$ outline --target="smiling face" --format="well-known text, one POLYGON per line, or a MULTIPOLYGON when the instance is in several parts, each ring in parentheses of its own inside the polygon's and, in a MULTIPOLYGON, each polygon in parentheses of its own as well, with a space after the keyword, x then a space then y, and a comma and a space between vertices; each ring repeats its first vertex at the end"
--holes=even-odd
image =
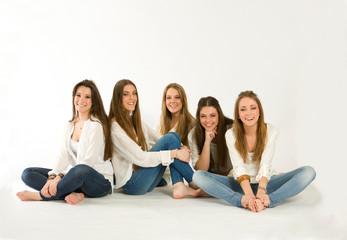
POLYGON ((181 96, 180 96, 178 91, 174 88, 169 88, 166 93, 166 106, 168 110, 169 110, 171 114, 179 114, 182 108, 182 101, 181 96))
POLYGON ((89 114, 90 110, 92 106, 92 97, 91 90, 89 87, 81 86, 79 88, 78 86, 76 93, 74 97, 74 102, 75 108, 78 112, 80 114, 89 114))
POLYGON ((238 112, 239 110, 239 117, 245 127, 253 127, 258 125, 256 125, 257 123, 260 115, 259 112, 259 108, 257 102, 253 99, 249 97, 245 97, 240 100, 239 105, 238 112))
POLYGON ((135 110, 136 105, 137 101, 137 91, 134 85, 130 84, 126 85, 125 85, 123 89, 122 100, 123 106, 126 110, 130 112, 135 110))
POLYGON ((202 107, 200 113, 200 123, 205 130, 211 130, 215 129, 218 125, 219 121, 219 116, 217 111, 215 107, 209 106, 204 106, 206 107, 202 107))

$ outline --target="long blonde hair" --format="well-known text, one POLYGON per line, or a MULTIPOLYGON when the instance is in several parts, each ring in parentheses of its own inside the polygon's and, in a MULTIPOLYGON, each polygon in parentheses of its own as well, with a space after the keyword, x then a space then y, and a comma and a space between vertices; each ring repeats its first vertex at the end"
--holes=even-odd
POLYGON ((192 128, 195 122, 194 117, 190 113, 188 109, 187 97, 183 87, 176 83, 169 83, 164 90, 162 100, 162 110, 160 122, 160 133, 163 135, 167 134, 171 130, 170 126, 172 119, 171 112, 167 109, 166 104, 166 97, 167 91, 171 88, 177 90, 181 99, 182 103, 182 107, 180 111, 179 118, 177 124, 176 131, 180 136, 182 144, 188 145, 188 133, 192 128))
POLYGON ((234 123, 235 139, 236 137, 235 147, 240 154, 243 159, 244 163, 247 163, 248 152, 247 151, 247 146, 245 138, 245 130, 239 114, 239 106, 240 100, 246 97, 252 98, 257 103, 259 110, 259 118, 257 123, 256 142, 256 146, 252 157, 253 161, 260 163, 261 159, 265 146, 267 134, 267 127, 264 118, 264 112, 260 101, 256 94, 252 91, 245 91, 240 93, 236 101, 234 109, 234 115, 235 119, 234 123))
POLYGON ((114 87, 113 94, 110 106, 109 115, 109 122, 116 121, 129 137, 131 139, 135 142, 140 146, 143 151, 148 151, 146 140, 143 131, 142 127, 141 116, 139 106, 139 98, 137 95, 137 102, 134 110, 131 116, 129 112, 124 108, 122 100, 123 92, 124 87, 129 84, 134 86, 137 92, 135 84, 131 81, 127 79, 122 79, 117 82, 114 87))

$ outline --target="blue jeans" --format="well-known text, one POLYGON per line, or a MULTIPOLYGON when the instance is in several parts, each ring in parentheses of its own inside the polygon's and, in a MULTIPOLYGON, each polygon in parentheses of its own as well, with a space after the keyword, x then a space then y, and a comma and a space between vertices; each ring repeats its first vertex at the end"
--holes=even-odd
MULTIPOLYGON (((277 205, 281 202, 291 197, 296 195, 302 191, 315 179, 316 173, 314 169, 309 166, 305 166, 287 173, 272 176, 267 186, 267 191, 270 201, 269 207, 273 207, 277 205)), ((229 177, 218 175, 208 172, 200 170, 194 173, 193 180, 196 185, 212 196, 222 199, 237 207, 243 207, 241 204, 241 200, 244 194, 240 185, 233 177, 229 177)), ((258 184, 250 184, 255 196, 257 192, 258 184)))
MULTIPOLYGON (((111 192, 112 188, 111 183, 101 174, 92 168, 88 166, 83 164, 79 164, 72 168, 59 182, 57 186, 57 195, 50 198, 45 197, 40 193, 41 198, 46 201, 51 200, 59 200, 63 199, 68 195, 73 192, 79 192, 83 193, 88 197, 96 198, 105 196, 111 192)), ((38 191, 40 191, 46 183, 48 176, 48 172, 52 169, 40 168, 28 168, 23 171, 22 175, 22 179, 25 184, 30 187, 38 191)))
MULTIPOLYGON (((160 164, 155 167, 137 167, 134 171, 131 177, 127 182, 122 188, 126 194, 137 195, 141 195, 152 191, 161 181, 166 168, 167 167, 160 164)), ((183 162, 176 159, 174 159, 174 162, 170 164, 170 173, 172 174, 172 178, 173 184, 179 181, 183 181, 182 175, 186 178, 188 182, 192 182, 193 171, 188 163, 183 162)), ((172 150, 176 149, 180 149, 181 145, 180 139, 179 135, 175 132, 170 132, 162 137, 152 148, 150 151, 172 150)))

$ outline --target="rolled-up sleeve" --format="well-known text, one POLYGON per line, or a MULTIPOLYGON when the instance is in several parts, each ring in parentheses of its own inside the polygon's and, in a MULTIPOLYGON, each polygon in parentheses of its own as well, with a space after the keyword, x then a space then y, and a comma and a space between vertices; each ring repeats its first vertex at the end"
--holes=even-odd
POLYGON ((267 136, 265 148, 263 153, 262 156, 260 164, 260 168, 256 177, 257 182, 258 181, 263 177, 267 178, 269 181, 272 175, 272 162, 275 152, 275 145, 277 138, 278 134, 278 130, 273 126, 269 125, 267 125, 268 129, 267 132, 268 136, 267 136))
POLYGON ((188 137, 188 142, 189 146, 188 146, 191 152, 190 154, 191 164, 194 169, 195 167, 195 166, 200 156, 198 148, 197 143, 195 136, 195 128, 194 128, 189 132, 188 137))
POLYGON ((119 123, 114 122, 112 128, 112 137, 115 148, 123 158, 132 163, 138 166, 145 167, 154 167, 160 164, 167 166, 173 162, 173 159, 170 158, 170 150, 155 152, 149 152, 142 150, 140 146, 136 142, 129 138, 129 137, 125 132, 118 124, 119 123))
POLYGON ((229 152, 230 157, 233 167, 233 176, 236 181, 240 175, 248 174, 245 164, 241 156, 235 147, 235 137, 233 129, 234 128, 227 130, 226 135, 225 133, 226 142, 229 152))

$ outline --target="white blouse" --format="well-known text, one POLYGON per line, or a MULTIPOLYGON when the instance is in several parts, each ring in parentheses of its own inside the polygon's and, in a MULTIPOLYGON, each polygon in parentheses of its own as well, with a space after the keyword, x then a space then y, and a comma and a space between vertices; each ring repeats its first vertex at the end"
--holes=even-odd
POLYGON ((269 181, 272 176, 278 174, 272 168, 272 161, 274 156, 275 150, 275 144, 278 134, 278 130, 274 126, 267 124, 267 136, 265 148, 261 158, 260 165, 252 161, 252 157, 253 153, 248 153, 248 162, 244 163, 243 159, 235 147, 235 137, 234 128, 229 129, 226 133, 225 137, 233 167, 232 175, 236 181, 239 176, 246 174, 250 176, 250 183, 258 183, 261 177, 266 177, 269 181))
POLYGON ((76 156, 77 156, 78 150, 78 148, 79 142, 75 141, 71 139, 70 146, 71 150, 75 155, 76 156))
POLYGON ((84 124, 77 150, 77 155, 74 154, 70 146, 72 140, 71 138, 74 128, 74 122, 68 122, 64 130, 60 149, 57 160, 54 167, 49 173, 50 174, 52 173, 57 174, 62 173, 67 174, 70 169, 75 166, 79 164, 83 164, 87 165, 91 167, 101 174, 113 184, 113 169, 110 160, 104 161, 104 150, 105 146, 103 130, 101 123, 96 118, 92 117, 92 119, 87 120, 84 124))
MULTIPOLYGON (((139 145, 129 137, 126 133, 120 126, 117 122, 112 122, 112 128, 111 133, 114 147, 113 150, 112 162, 115 174, 116 180, 116 189, 120 188, 125 185, 127 181, 131 178, 133 170, 133 164, 142 167, 154 167, 160 164, 164 166, 168 166, 175 160, 171 158, 170 150, 161 151, 157 152, 153 152, 143 151, 139 145)), ((151 149, 154 144, 161 138, 161 135, 159 134, 142 122, 142 127, 146 141, 147 145, 147 149, 151 149)))

